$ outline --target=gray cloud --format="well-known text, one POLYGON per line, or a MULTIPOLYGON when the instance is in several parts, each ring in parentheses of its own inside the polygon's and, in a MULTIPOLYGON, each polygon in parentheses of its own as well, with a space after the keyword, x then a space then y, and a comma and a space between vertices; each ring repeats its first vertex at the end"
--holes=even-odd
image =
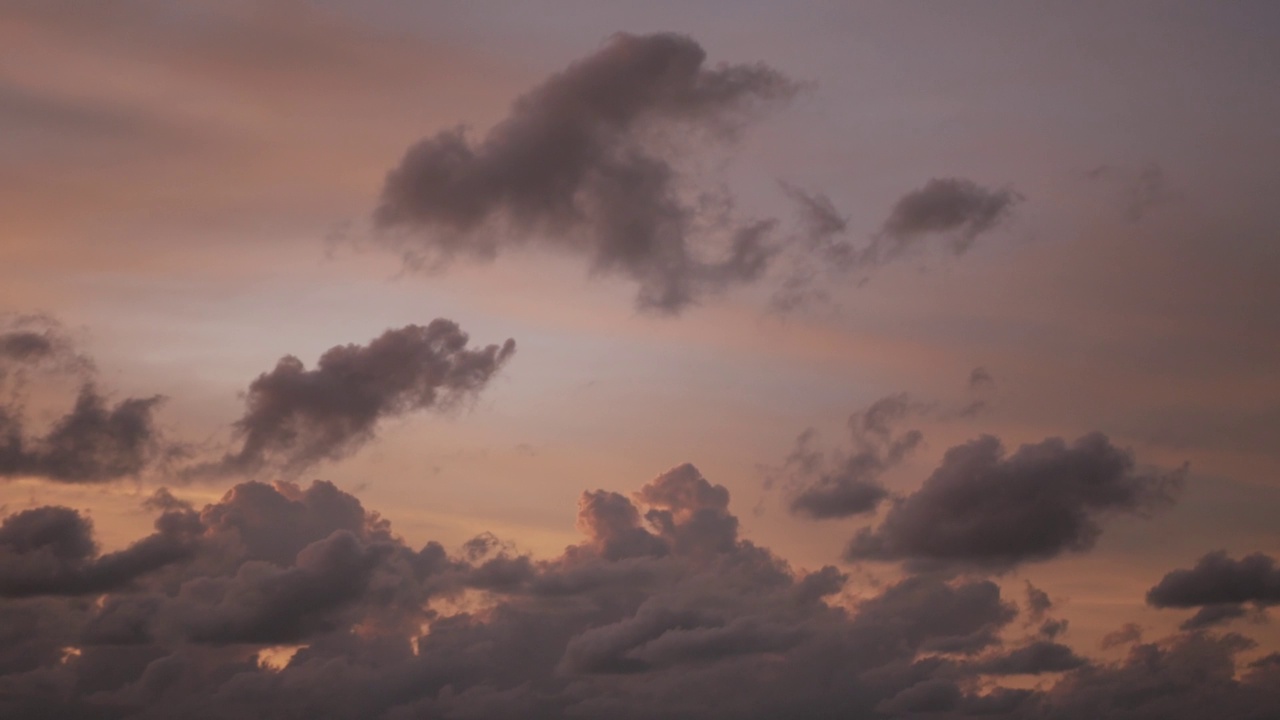
POLYGON ((1280 603, 1280 570, 1274 558, 1258 552, 1235 560, 1222 551, 1205 554, 1192 569, 1173 570, 1147 592, 1147 604, 1161 608, 1200 608, 1198 612, 1184 623, 1185 629, 1196 629, 1224 623, 1247 615, 1245 603, 1253 604, 1259 609, 1280 603))
POLYGON ((8 516, 0 526, 0 597, 16 598, 40 595, 82 595, 115 590, 148 573, 191 556, 194 552, 192 525, 182 513, 162 516, 156 523, 157 532, 118 552, 98 555, 89 521, 75 511, 64 507, 40 507, 8 516))
POLYGON ((815 519, 841 518, 874 511, 890 494, 878 481, 881 475, 900 463, 923 443, 923 433, 914 429, 895 434, 895 426, 919 408, 903 393, 883 397, 864 410, 852 415, 848 421, 852 450, 836 455, 831 464, 821 452, 811 447, 815 437, 813 431, 806 431, 797 440, 796 447, 786 461, 783 471, 791 474, 789 508, 792 513, 815 519))
POLYGON ((769 242, 773 221, 736 224, 714 217, 682 197, 687 180, 677 167, 672 141, 730 139, 761 103, 788 98, 797 86, 763 64, 706 66, 704 50, 690 38, 676 34, 632 35, 618 33, 596 52, 572 64, 516 100, 508 116, 477 143, 461 129, 443 131, 414 145, 387 178, 374 219, 386 238, 413 263, 447 260, 459 254, 487 259, 516 244, 544 244, 587 257, 594 272, 620 274, 639 283, 638 308, 674 314, 707 293, 734 283, 754 280, 763 274, 773 252, 769 242), (707 259, 715 243, 721 244, 722 259, 707 259))
POLYGON ((294 473, 320 461, 343 458, 371 439, 380 420, 416 411, 451 408, 479 392, 515 352, 515 341, 473 349, 467 347, 470 337, 451 321, 438 318, 425 327, 414 325, 387 331, 366 345, 341 345, 324 352, 313 370, 291 355, 282 358, 271 372, 260 375, 246 390, 246 413, 234 424, 243 444, 219 462, 201 464, 187 471, 195 477, 235 472, 253 472, 270 465, 294 473))
POLYGON ((97 483, 138 475, 161 451, 161 438, 153 417, 155 409, 164 399, 160 396, 145 398, 128 398, 112 405, 90 384, 84 384, 72 409, 56 421, 45 435, 31 438, 25 431, 18 406, 0 407, 0 476, 12 477, 29 475, 67 483, 97 483))
POLYGON ((1007 457, 998 439, 988 435, 947 451, 942 462, 919 490, 895 504, 878 528, 860 530, 846 550, 848 560, 905 560, 918 565, 974 565, 998 569, 1091 548, 1101 532, 1100 519, 1110 513, 1140 514, 1169 503, 1181 480, 1181 472, 1136 472, 1132 455, 1112 445, 1105 436, 1096 433, 1082 437, 1070 446, 1057 437, 1022 447, 1007 457))
POLYGON ((964 178, 933 178, 919 189, 908 193, 897 201, 883 224, 880 236, 866 251, 868 261, 874 263, 890 259, 923 236, 949 234, 953 236, 952 247, 957 254, 966 251, 979 236, 991 230, 1006 218, 1014 206, 1024 198, 1011 189, 990 189, 964 178))

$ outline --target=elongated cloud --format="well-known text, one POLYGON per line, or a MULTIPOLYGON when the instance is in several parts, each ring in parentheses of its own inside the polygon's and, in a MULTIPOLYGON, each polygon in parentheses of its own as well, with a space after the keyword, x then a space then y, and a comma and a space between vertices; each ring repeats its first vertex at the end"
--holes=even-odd
POLYGON ((673 314, 714 289, 759 278, 769 262, 771 221, 726 226, 684 198, 684 179, 675 159, 677 146, 728 139, 761 103, 788 98, 796 86, 764 64, 707 66, 705 51, 689 37, 675 34, 633 35, 617 34, 598 51, 570 65, 514 102, 509 115, 477 142, 458 129, 440 132, 409 149, 400 165, 388 174, 375 219, 391 241, 417 263, 461 254, 485 259, 518 244, 547 245, 587 257, 593 272, 621 274, 640 284, 638 307, 673 314), (719 259, 710 259, 715 244, 719 245, 719 259), (721 232, 706 232, 708 223, 721 232))
POLYGON ((247 389, 245 414, 234 424, 243 444, 218 463, 201 465, 189 471, 195 475, 255 471, 269 465, 294 473, 319 461, 343 458, 371 439, 380 420, 416 411, 449 408, 477 394, 515 352, 515 342, 468 349, 469 337, 454 322, 439 318, 426 326, 411 325, 388 331, 366 345, 335 346, 323 354, 314 369, 308 369, 296 356, 283 357, 271 372, 260 375, 247 389))
POLYGON ((1165 575, 1160 582, 1148 591, 1147 604, 1161 608, 1199 608, 1198 612, 1183 625, 1188 628, 1199 628, 1222 623, 1246 615, 1245 604, 1252 604, 1259 608, 1280 604, 1280 570, 1274 558, 1262 553, 1256 553, 1234 560, 1223 551, 1206 554, 1192 568, 1175 570, 1165 575))
POLYGON ((1022 562, 1048 559, 1066 553, 1091 549, 1101 532, 1100 520, 1109 513, 1139 514, 1169 503, 1181 480, 1181 473, 1139 473, 1130 454, 1112 445, 1106 437, 1094 432, 1069 445, 1057 438, 1025 446, 1008 456, 997 438, 987 436, 947 451, 940 465, 918 490, 896 504, 877 528, 860 530, 845 551, 848 560, 903 560, 922 565, 955 564, 1007 568, 1022 562))

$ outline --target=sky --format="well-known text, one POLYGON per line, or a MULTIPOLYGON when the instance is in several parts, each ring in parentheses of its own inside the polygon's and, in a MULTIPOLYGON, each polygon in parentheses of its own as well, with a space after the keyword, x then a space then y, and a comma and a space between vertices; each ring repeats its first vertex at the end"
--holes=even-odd
POLYGON ((0 4, 0 642, 0 715, 27 718, 1056 718, 1280 718, 1280 444, 1280 11, 1269 2, 436 2, 321 0, 13 0, 0 4))

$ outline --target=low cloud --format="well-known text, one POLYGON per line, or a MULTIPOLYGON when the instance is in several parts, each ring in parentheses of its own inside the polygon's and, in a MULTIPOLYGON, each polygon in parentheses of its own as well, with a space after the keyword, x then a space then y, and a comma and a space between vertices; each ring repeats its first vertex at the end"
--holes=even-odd
MULTIPOLYGON (((329 483, 245 482, 197 512, 165 493, 146 502, 161 511, 154 534, 118 553, 98 555, 88 520, 67 508, 39 508, 12 515, 0 525, 0 627, 0 714, 16 717, 272 717, 291 714, 333 718, 481 717, 488 718, 641 718, 912 717, 929 710, 950 717, 1031 718, 1164 717, 1244 719, 1280 705, 1275 664, 1256 664, 1236 678, 1236 656, 1253 645, 1241 636, 1178 635, 1159 644, 1135 646, 1129 659, 1113 665, 1090 664, 1061 642, 1038 637, 1010 646, 1005 639, 1020 611, 991 579, 912 575, 882 587, 849 587, 849 577, 830 566, 806 573, 741 536, 728 490, 708 480, 691 464, 661 474, 630 495, 602 490, 585 491, 579 504, 580 540, 548 560, 519 554, 511 542, 486 534, 451 553, 435 542, 411 548, 359 500, 329 483), (1002 676, 1061 673, 1035 690, 999 686, 1002 676)), ((1047 610, 1047 599, 1028 595, 1033 615, 1047 610)))
POLYGON ((899 560, 920 566, 970 565, 1003 570, 1028 561, 1046 560, 1068 552, 1090 550, 1102 531, 1100 520, 1110 514, 1143 514, 1170 503, 1181 481, 1182 472, 1138 472, 1131 454, 1112 445, 1105 436, 1094 432, 1069 445, 1057 437, 1022 447, 1009 456, 998 439, 989 435, 947 450, 941 463, 919 490, 895 503, 880 526, 860 531, 846 549, 847 560, 899 560))

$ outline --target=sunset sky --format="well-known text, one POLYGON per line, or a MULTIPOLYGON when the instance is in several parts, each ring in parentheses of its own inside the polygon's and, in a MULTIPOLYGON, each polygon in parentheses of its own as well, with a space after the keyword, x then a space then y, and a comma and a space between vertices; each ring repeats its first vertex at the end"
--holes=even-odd
POLYGON ((413 2, 409 0, 6 0, 0 13, 0 717, 22 718, 910 718, 1277 718, 1280 706, 1280 550, 1280 7, 1271 2, 413 2))

